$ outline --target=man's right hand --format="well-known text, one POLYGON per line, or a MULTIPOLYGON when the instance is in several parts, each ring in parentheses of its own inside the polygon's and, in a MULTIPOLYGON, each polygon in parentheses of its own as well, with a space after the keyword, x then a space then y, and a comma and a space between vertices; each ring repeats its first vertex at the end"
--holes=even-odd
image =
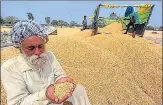
POLYGON ((53 85, 49 85, 46 92, 46 96, 51 102, 52 103, 56 104, 60 104, 68 99, 71 95, 70 94, 66 95, 61 99, 58 99, 58 97, 54 95, 55 90, 53 85))
POLYGON ((53 85, 49 85, 47 88, 46 93, 46 97, 52 102, 56 103, 57 104, 59 99, 55 96, 54 95, 54 86, 53 85))

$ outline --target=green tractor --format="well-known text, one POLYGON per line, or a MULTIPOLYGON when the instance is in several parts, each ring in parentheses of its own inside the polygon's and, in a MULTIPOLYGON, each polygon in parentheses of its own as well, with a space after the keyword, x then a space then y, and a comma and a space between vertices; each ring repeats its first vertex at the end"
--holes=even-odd
MULTIPOLYGON (((148 4, 132 5, 113 5, 103 4, 99 4, 95 10, 94 12, 94 16, 93 16, 89 18, 93 21, 92 24, 93 35, 96 35, 98 31, 98 27, 103 27, 110 24, 114 22, 117 22, 122 23, 123 28, 125 31, 126 27, 127 23, 128 25, 129 20, 122 20, 126 17, 121 17, 117 16, 114 12, 111 14, 109 18, 99 17, 100 8, 102 7, 107 8, 127 8, 128 6, 132 6, 138 8, 138 11, 137 12, 140 18, 140 20, 141 24, 139 26, 136 31, 136 34, 142 37, 143 37, 145 29, 148 24, 150 18, 154 7, 156 5, 148 4)), ((130 26, 129 32, 132 32, 133 28, 131 27, 130 26)))

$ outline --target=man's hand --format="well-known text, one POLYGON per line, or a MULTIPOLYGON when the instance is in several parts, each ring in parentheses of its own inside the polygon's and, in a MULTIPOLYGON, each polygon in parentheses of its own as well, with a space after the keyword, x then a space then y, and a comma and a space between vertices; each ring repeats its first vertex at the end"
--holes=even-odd
POLYGON ((55 90, 53 85, 50 85, 47 89, 46 95, 49 100, 51 100, 51 102, 56 104, 60 104, 65 101, 70 97, 71 97, 76 87, 76 85, 73 79, 67 77, 63 77, 56 81, 56 84, 65 83, 63 82, 68 82, 74 84, 74 86, 67 95, 66 95, 61 99, 60 99, 56 96, 54 94, 55 90))
POLYGON ((55 93, 54 86, 53 85, 49 85, 46 92, 46 96, 52 103, 59 104, 59 100, 58 97, 54 96, 54 91, 55 93))

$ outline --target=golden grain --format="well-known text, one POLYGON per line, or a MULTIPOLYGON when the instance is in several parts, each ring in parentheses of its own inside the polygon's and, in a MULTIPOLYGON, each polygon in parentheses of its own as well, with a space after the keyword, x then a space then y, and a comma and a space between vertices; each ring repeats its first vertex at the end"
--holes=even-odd
POLYGON ((69 95, 68 94, 74 86, 73 84, 68 82, 63 82, 65 83, 55 84, 54 85, 54 95, 58 97, 60 99, 62 99, 65 95, 69 95))

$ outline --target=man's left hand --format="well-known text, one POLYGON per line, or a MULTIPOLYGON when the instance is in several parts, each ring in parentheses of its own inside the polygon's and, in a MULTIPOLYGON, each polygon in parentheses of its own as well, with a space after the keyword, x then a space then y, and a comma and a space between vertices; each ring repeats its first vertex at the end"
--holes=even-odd
POLYGON ((75 84, 74 80, 68 77, 63 77, 59 79, 56 81, 56 84, 67 82, 75 84))

